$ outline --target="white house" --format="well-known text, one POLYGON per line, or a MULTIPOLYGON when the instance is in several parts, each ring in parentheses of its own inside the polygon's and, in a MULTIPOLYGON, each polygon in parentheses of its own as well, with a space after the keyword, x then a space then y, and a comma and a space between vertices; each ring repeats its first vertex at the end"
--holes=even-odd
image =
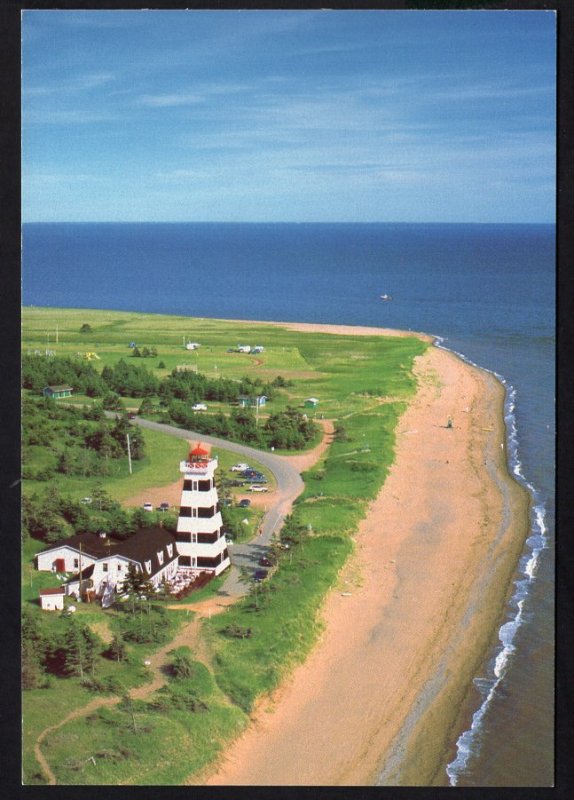
POLYGON ((142 528, 123 542, 110 537, 85 533, 75 535, 41 552, 37 557, 37 569, 46 570, 77 573, 64 584, 67 594, 78 596, 87 592, 99 598, 107 591, 121 591, 131 563, 149 579, 156 589, 163 581, 173 579, 178 567, 178 552, 174 535, 162 527, 142 528))
POLYGON ((49 588, 40 590, 40 602, 42 610, 64 610, 64 599, 65 591, 64 587, 57 587, 55 588, 49 588))

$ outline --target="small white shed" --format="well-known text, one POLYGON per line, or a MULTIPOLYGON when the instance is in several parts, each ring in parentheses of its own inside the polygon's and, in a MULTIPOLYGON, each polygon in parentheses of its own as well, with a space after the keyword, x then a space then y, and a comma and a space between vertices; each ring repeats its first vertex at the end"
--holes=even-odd
POLYGON ((40 590, 40 602, 42 610, 64 610, 64 599, 65 591, 64 587, 57 587, 40 590))

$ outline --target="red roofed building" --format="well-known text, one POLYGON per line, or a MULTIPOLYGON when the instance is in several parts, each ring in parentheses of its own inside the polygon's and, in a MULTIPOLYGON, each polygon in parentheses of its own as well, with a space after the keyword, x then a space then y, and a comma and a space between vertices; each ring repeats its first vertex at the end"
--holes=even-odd
POLYGON ((57 587, 40 590, 40 602, 42 610, 64 610, 64 599, 65 591, 64 587, 57 587))

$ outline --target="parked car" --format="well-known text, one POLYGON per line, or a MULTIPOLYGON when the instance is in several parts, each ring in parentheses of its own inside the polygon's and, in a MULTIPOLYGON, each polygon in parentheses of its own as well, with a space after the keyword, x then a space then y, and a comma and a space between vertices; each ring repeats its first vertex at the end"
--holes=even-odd
POLYGON ((83 497, 80 502, 85 505, 88 505, 92 503, 92 498, 88 496, 84 497, 83 497))
POLYGON ((267 570, 261 569, 259 569, 254 572, 253 576, 253 580, 256 582, 260 582, 267 578, 268 573, 267 570))
POLYGON ((149 502, 147 502, 143 504, 142 507, 144 511, 152 512, 153 510, 153 504, 149 502))
POLYGON ((250 469, 249 465, 244 463, 239 463, 234 465, 229 469, 234 472, 243 472, 250 469))
POLYGON ((249 499, 245 498, 240 500, 238 505, 242 508, 246 508, 250 506, 251 505, 251 501, 249 499))
POLYGON ((234 545, 234 540, 230 537, 226 535, 225 537, 225 541, 228 546, 230 546, 234 545))
POLYGON ((129 412, 128 414, 128 418, 129 420, 133 420, 137 418, 137 414, 133 412, 129 412))
POLYGON ((203 403, 195 403, 192 407, 192 411, 206 411, 207 409, 207 405, 203 403))
POLYGON ((162 502, 158 507, 158 511, 162 512, 166 512, 170 509, 170 504, 167 502, 162 502))
POLYGON ((248 489, 252 492, 266 492, 268 491, 268 487, 263 485, 251 485, 248 489))
POLYGON ((280 542, 279 546, 281 550, 286 550, 290 549, 290 547, 289 543, 285 542, 280 542))
POLYGON ((258 563, 260 566, 269 567, 273 566, 273 562, 268 558, 264 556, 259 559, 258 563))

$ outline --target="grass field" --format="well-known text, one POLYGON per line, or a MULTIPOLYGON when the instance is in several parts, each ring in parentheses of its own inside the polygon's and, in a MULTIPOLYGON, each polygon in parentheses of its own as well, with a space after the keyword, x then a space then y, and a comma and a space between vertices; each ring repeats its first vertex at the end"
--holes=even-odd
MULTIPOLYGON (((195 667, 195 682, 179 684, 171 680, 167 691, 129 708, 118 705, 65 725, 45 743, 44 752, 62 784, 178 784, 210 763, 248 722, 248 715, 258 697, 276 687, 294 665, 306 658, 320 631, 317 612, 353 548, 352 535, 383 483, 394 456, 396 423, 417 387, 412 373, 413 359, 429 346, 415 337, 350 336, 296 332, 269 325, 90 310, 24 308, 23 313, 23 352, 54 350, 58 356, 97 352, 96 369, 130 356, 129 342, 158 349, 158 357, 136 360, 161 377, 179 364, 191 364, 210 377, 273 379, 279 375, 292 383, 264 410, 270 414, 291 404, 302 409, 306 397, 317 396, 320 405, 303 409, 312 418, 333 418, 338 434, 320 462, 304 474, 305 488, 292 513, 308 532, 304 539, 282 555, 270 578, 225 612, 202 623, 202 663, 195 667), (264 352, 256 356, 226 352, 240 342, 265 346, 264 352), (183 339, 201 343, 199 350, 185 351, 183 339), (79 334, 83 324, 91 325, 92 333, 79 334)), ((118 473, 100 480, 107 492, 120 502, 150 487, 165 485, 179 479, 179 463, 187 448, 186 442, 145 430, 146 457, 136 465, 132 476, 127 475, 127 464, 118 461, 118 473)), ((31 748, 49 707, 55 720, 94 697, 71 679, 53 681, 50 688, 25 692, 25 772, 28 783, 43 783, 31 748)), ((54 575, 36 573, 30 564, 36 542, 26 542, 23 554, 22 589, 25 602, 34 603, 40 587, 58 585, 54 575)), ((116 611, 82 607, 81 613, 99 633, 117 630, 116 611)), ((90 494, 90 480, 57 476, 58 487, 76 498, 90 494)), ((227 475, 237 457, 223 448, 217 451, 221 475, 227 475)), ((121 665, 101 661, 98 678, 112 671, 121 680, 121 665)), ((255 530, 260 511, 248 510, 246 532, 255 530)), ((51 456, 38 448, 28 450, 39 463, 51 456)), ((24 491, 50 489, 31 480, 24 491)), ((128 685, 142 678, 140 672, 127 673, 128 685)), ((141 661, 146 648, 129 645, 141 661)), ((124 399, 125 407, 139 407, 139 400, 124 399)), ((207 596, 218 587, 213 584, 202 591, 207 596)))

